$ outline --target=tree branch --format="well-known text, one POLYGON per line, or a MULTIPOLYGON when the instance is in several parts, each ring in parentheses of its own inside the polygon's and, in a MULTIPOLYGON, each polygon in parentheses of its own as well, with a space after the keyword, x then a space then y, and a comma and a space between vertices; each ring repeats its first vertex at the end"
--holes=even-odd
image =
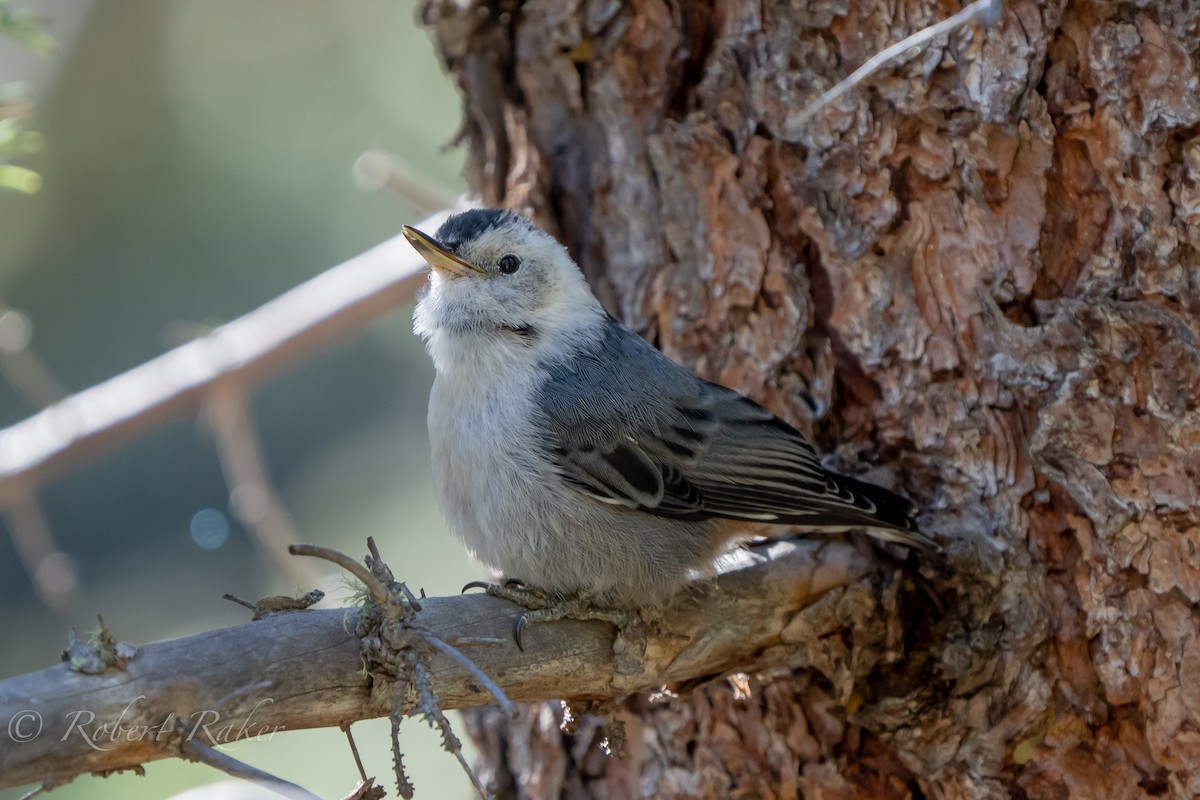
MULTIPOLYGON (((412 299, 424 278, 425 264, 401 237, 396 237, 311 279, 249 313, 201 337, 93 387, 73 395, 35 415, 0 431, 0 504, 36 488, 77 463, 124 444, 137 435, 198 408, 219 381, 234 381, 246 389, 412 299)), ((421 227, 436 228, 446 212, 420 222, 421 227)))
MULTIPOLYGON (((338 726, 391 713, 392 693, 385 680, 364 671, 355 610, 286 612, 242 625, 142 647, 123 669, 90 676, 71 671, 66 664, 0 682, 0 788, 131 768, 161 758, 185 755, 185 744, 192 739, 208 746, 250 737, 269 738, 279 731, 338 726)), ((612 699, 671 682, 700 679, 734 670, 756 671, 772 667, 812 665, 821 661, 812 632, 828 633, 848 627, 841 611, 859 604, 815 601, 868 589, 859 584, 872 565, 858 549, 837 541, 802 541, 771 544, 768 560, 747 553, 744 564, 680 600, 647 634, 644 657, 614 657, 614 629, 605 623, 567 620, 532 626, 525 634, 526 651, 519 651, 511 639, 513 604, 485 595, 424 599, 415 623, 444 641, 499 640, 484 648, 462 644, 467 656, 514 701, 553 699, 612 699)), ((492 695, 456 658, 437 652, 428 661, 432 687, 446 709, 490 704, 492 695)))

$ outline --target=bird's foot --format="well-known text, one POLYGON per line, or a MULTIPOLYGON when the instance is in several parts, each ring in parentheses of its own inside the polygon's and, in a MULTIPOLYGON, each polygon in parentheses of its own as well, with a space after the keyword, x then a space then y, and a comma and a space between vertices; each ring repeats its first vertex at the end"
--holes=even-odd
POLYGON ((526 609, 514 619, 513 635, 519 649, 524 650, 522 634, 528 624, 565 619, 608 622, 616 626, 621 637, 642 621, 637 614, 627 611, 596 606, 587 595, 573 595, 569 596, 551 595, 515 579, 508 579, 502 584, 474 581, 464 585, 463 591, 474 588, 483 589, 488 595, 508 600, 526 609))

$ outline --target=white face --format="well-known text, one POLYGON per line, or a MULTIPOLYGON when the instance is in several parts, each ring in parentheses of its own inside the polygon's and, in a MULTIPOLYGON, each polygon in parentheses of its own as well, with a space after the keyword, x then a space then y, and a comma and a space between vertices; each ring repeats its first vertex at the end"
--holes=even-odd
POLYGON ((428 290, 420 300, 415 317, 415 331, 434 346, 435 337, 464 337, 511 345, 520 339, 524 348, 537 344, 537 350, 603 321, 604 313, 563 245, 515 212, 477 209, 450 218, 431 239, 406 230, 409 239, 433 267, 428 290))

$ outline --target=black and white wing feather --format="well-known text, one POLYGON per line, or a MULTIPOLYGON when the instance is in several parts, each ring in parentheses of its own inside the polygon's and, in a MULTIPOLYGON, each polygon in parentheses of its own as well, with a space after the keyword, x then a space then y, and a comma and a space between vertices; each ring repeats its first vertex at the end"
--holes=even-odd
POLYGON ((813 448, 799 432, 754 402, 731 390, 695 377, 614 320, 609 320, 603 339, 568 361, 549 366, 550 377, 538 397, 547 446, 566 480, 599 501, 656 515, 695 520, 722 518, 824 528, 861 527, 879 537, 925 547, 937 546, 917 531, 912 503, 885 489, 826 471, 813 448))

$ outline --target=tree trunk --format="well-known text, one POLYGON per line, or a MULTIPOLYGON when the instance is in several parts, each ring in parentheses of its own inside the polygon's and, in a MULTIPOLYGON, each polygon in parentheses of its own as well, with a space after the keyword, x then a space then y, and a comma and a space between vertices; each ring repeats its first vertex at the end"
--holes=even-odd
POLYGON ((531 707, 517 726, 479 715, 472 722, 496 786, 519 797, 1100 798, 1200 796, 1200 521, 1200 350, 1200 151, 1197 61, 1200 6, 1190 2, 1133 3, 1014 0, 991 30, 964 29, 877 76, 800 125, 794 115, 821 92, 888 45, 959 10, 956 4, 923 1, 618 0, 427 0, 422 12, 464 93, 470 180, 488 204, 525 208, 569 245, 602 299, 616 315, 701 376, 738 388, 808 432, 838 466, 880 465, 865 477, 897 487, 921 505, 923 529, 947 543, 945 563, 926 562, 924 589, 895 567, 879 569, 871 609, 846 610, 846 629, 830 639, 832 658, 808 671, 713 684, 674 701, 635 697, 626 706, 626 756, 612 760, 598 750, 596 725, 560 734, 556 707, 531 707))

